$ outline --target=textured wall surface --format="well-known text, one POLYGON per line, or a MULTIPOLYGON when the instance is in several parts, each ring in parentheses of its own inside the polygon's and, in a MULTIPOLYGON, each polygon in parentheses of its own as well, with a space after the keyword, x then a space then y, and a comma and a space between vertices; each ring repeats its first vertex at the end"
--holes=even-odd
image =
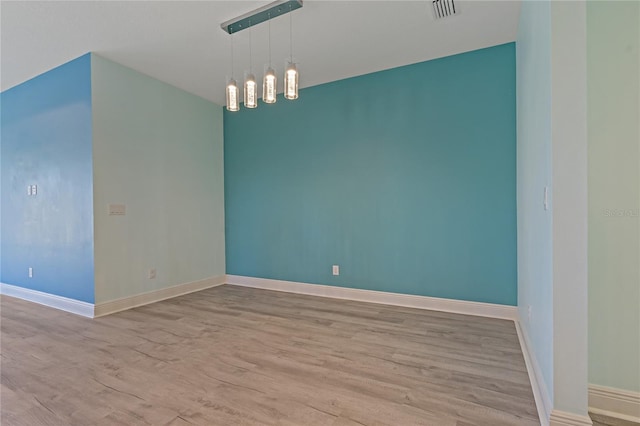
POLYGON ((225 181, 227 274, 241 275, 511 305, 516 305, 516 202, 515 47, 512 43, 331 83, 302 90, 299 99, 292 103, 280 97, 277 103, 235 113, 225 112, 225 181), (332 276, 331 265, 340 265, 340 276, 332 276))
POLYGON ((640 392, 640 166, 638 161, 640 153, 640 55, 640 4, 636 2, 587 2, 587 12, 589 179, 589 383, 640 392))
POLYGON ((91 80, 90 55, 85 55, 10 89, 0 94, 1 110, 1 184, 2 272, 0 282, 87 302, 94 302, 92 140, 91 80), (37 196, 29 196, 26 189, 30 185, 37 185, 37 196), (30 267, 34 273, 31 279, 27 274, 30 267))
POLYGON ((100 57, 92 54, 93 81, 94 141, 96 299, 99 303, 225 274, 224 245, 223 147, 222 108, 210 102, 100 57), (126 216, 108 216, 108 204, 126 204, 126 216), (149 279, 149 269, 156 269, 156 279, 149 279))

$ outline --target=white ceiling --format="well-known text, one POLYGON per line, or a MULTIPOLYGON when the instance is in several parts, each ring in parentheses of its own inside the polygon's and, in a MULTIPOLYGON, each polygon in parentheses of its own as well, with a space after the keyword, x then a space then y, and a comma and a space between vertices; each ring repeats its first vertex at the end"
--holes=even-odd
MULTIPOLYGON (((264 1, 4 1, 0 3, 1 66, 0 83, 3 91, 90 51, 222 105, 224 101, 224 82, 230 71, 230 36, 220 28, 220 23, 269 3, 264 1)), ((508 42, 515 40, 520 6, 520 1, 456 1, 460 15, 439 21, 432 20, 429 0, 397 1, 347 1, 305 0, 303 7, 292 13, 293 25, 294 56, 301 72, 300 86, 305 87, 508 42)), ((271 21, 273 62, 280 75, 289 49, 289 18, 286 14, 271 21)), ((259 78, 268 59, 268 23, 253 27, 253 56, 254 72, 259 78)), ((235 57, 235 77, 239 82, 249 65, 249 29, 234 35, 235 57)))

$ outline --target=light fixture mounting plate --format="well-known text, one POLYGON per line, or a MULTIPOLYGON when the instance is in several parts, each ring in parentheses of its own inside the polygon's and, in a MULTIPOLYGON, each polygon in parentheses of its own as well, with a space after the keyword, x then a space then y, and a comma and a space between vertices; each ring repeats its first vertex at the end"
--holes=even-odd
POLYGON ((259 8, 227 21, 221 24, 222 29, 229 34, 232 34, 290 12, 303 6, 303 0, 278 0, 259 8))

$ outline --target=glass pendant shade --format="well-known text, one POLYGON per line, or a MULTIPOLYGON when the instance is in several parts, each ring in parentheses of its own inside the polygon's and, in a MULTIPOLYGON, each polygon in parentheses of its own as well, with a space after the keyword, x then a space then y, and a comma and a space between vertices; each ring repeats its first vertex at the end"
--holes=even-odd
POLYGON ((246 108, 257 108, 258 93, 258 89, 255 76, 251 73, 246 76, 244 86, 244 103, 246 108))
POLYGON ((298 76, 299 74, 295 63, 289 63, 285 71, 284 84, 284 94, 285 98, 290 100, 294 100, 298 98, 298 76))
POLYGON ((231 78, 228 83, 226 87, 226 107, 228 111, 239 111, 239 94, 238 87, 235 80, 231 78))
POLYGON ((263 98, 262 98, 265 103, 271 104, 276 102, 277 82, 277 78, 275 72, 270 66, 266 71, 264 76, 263 83, 263 98))

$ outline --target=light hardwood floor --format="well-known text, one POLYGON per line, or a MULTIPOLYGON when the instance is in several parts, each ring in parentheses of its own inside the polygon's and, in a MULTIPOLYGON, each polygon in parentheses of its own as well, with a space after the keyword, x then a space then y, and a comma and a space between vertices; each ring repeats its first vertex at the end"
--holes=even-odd
POLYGON ((598 414, 593 413, 589 413, 590 416, 593 422, 593 426, 640 426, 640 423, 631 421, 614 418, 598 414))
POLYGON ((439 426, 500 425, 539 425, 535 404, 513 322, 508 321, 236 287, 227 285, 92 320, 5 296, 1 299, 1 425, 188 425, 435 425, 439 426))

